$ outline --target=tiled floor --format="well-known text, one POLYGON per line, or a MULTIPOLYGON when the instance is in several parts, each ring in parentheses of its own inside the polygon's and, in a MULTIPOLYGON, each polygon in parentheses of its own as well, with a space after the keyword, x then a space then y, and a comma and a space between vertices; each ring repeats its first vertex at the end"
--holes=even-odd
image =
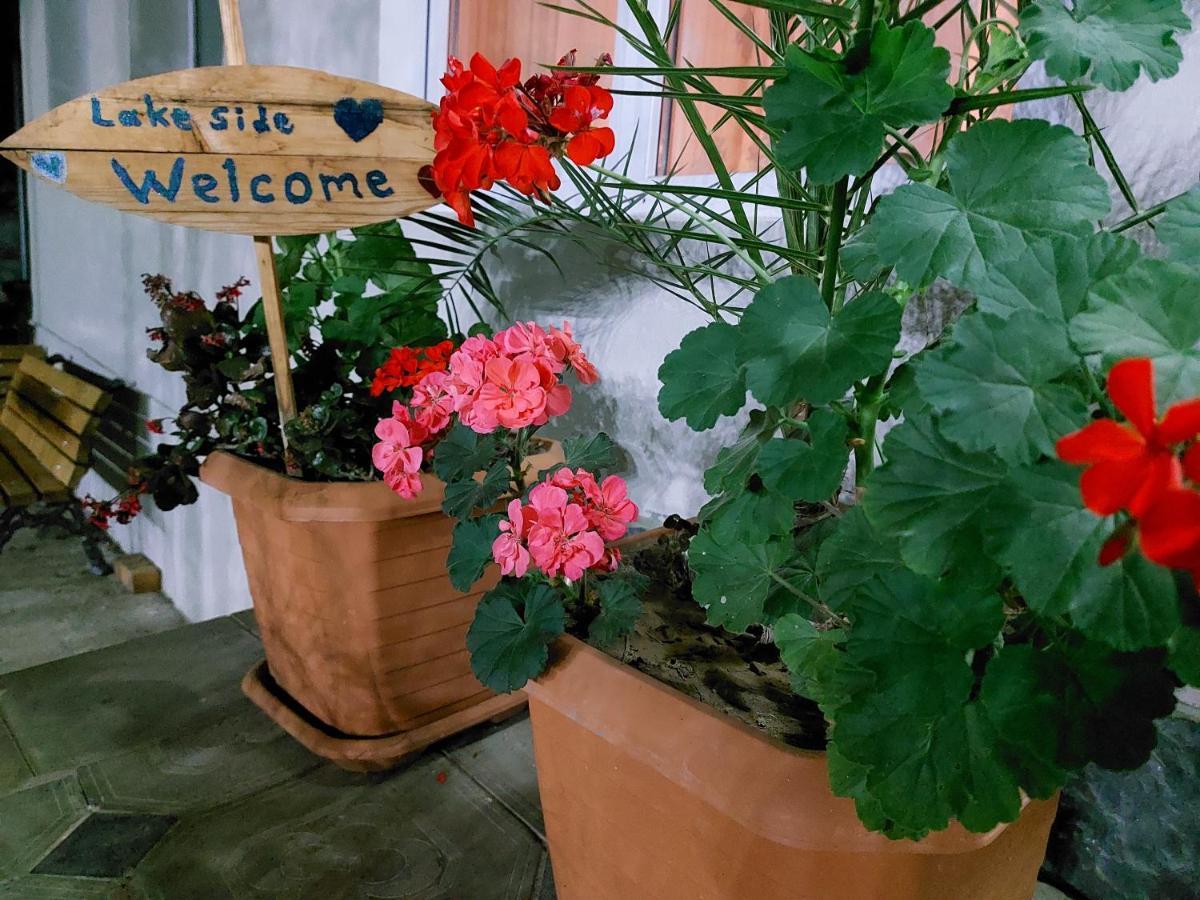
POLYGON ((388 776, 351 775, 321 762, 277 729, 239 691, 240 676, 262 655, 251 616, 239 615, 187 627, 161 595, 129 596, 111 581, 86 575, 82 553, 73 542, 22 535, 0 559, 0 899, 105 898, 128 900, 216 900, 220 898, 480 898, 552 897, 526 718, 465 735, 388 776))
MULTIPOLYGON (((109 580, 88 575, 78 543, 25 534, 0 559, 0 900, 227 900, 392 900, 396 898, 479 900, 553 899, 527 718, 466 733, 386 776, 351 775, 324 763, 290 740, 241 695, 238 680, 261 654, 251 615, 241 614, 187 627, 162 595, 130 596, 109 580)), ((1062 897, 1047 887, 1038 900, 1062 897)))

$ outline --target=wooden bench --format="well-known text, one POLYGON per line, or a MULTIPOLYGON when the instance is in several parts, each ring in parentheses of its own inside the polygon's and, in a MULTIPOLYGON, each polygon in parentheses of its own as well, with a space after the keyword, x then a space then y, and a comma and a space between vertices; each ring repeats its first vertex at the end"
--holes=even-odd
POLYGON ((87 523, 74 490, 89 467, 90 441, 110 396, 100 388, 60 370, 30 353, 21 358, 0 411, 0 550, 22 525, 60 522, 80 532, 93 572, 102 573, 109 569, 98 547, 99 530, 87 523))
POLYGON ((15 374, 20 362, 25 355, 33 355, 39 357, 44 357, 44 351, 36 345, 6 345, 0 344, 0 405, 2 407, 8 386, 15 374))

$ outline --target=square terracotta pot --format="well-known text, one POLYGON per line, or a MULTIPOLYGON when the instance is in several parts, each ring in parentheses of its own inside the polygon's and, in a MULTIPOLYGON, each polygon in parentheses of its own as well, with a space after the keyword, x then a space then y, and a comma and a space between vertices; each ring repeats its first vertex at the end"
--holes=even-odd
MULTIPOLYGON (((514 711, 525 702, 522 694, 498 697, 478 683, 471 671, 464 639, 480 597, 496 583, 499 575, 493 566, 468 595, 453 589, 445 567, 455 522, 440 510, 445 485, 433 475, 423 475, 424 491, 414 500, 401 499, 380 482, 306 482, 293 479, 230 454, 219 451, 209 456, 201 470, 201 480, 231 496, 250 589, 270 673, 257 670, 246 679, 247 693, 292 734, 315 751, 357 770, 385 767, 413 750, 478 722, 514 711)), ((561 449, 557 445, 529 462, 535 472, 561 460, 561 449)))
POLYGON ((553 644, 550 669, 527 687, 540 791, 559 900, 751 900, 1031 900, 1058 800, 1027 802, 1017 822, 975 835, 956 825, 919 842, 893 841, 860 825, 851 802, 830 792, 824 754, 790 748, 656 681, 569 636, 553 644))

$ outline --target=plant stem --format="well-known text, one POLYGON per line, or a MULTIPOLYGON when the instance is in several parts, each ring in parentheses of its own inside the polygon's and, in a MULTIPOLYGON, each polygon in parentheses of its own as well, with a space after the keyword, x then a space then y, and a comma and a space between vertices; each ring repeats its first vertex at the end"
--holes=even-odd
POLYGON ((826 605, 793 585, 772 569, 768 574, 770 578, 795 596, 805 601, 815 610, 831 620, 845 624, 845 620, 826 605))
POLYGON ((843 303, 835 301, 835 293, 846 209, 848 188, 848 177, 842 177, 834 187, 830 203, 829 220, 820 288, 822 299, 831 312, 837 312, 843 303))
POLYGON ((885 381, 887 376, 886 371, 873 376, 867 380, 859 405, 858 426, 858 435, 862 443, 854 447, 855 461, 855 484, 861 485, 874 466, 875 437, 879 412, 883 402, 885 381))
POLYGON ((1082 96, 1075 94, 1072 99, 1081 116, 1084 127, 1084 135, 1094 141, 1123 197, 1134 213, 1138 212, 1138 204, 1135 196, 1106 139, 1091 114, 1082 96))

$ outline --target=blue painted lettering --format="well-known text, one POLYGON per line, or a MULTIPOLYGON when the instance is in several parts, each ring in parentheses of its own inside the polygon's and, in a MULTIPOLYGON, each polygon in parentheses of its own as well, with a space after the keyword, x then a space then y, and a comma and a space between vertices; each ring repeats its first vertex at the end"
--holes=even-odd
POLYGON ((229 111, 228 106, 217 106, 212 109, 210 126, 213 131, 222 131, 228 129, 228 122, 225 117, 229 111))
POLYGON ((375 196, 379 198, 385 198, 394 194, 395 190, 390 187, 385 187, 388 177, 386 173, 381 170, 373 169, 366 172, 366 182, 368 187, 375 196))
POLYGON ((118 116, 118 121, 122 126, 129 127, 140 127, 142 123, 138 110, 128 109, 119 111, 118 116))
POLYGON ((167 106, 159 107, 155 105, 150 94, 146 93, 143 98, 146 106, 146 119, 151 127, 170 127, 171 124, 167 117, 167 106))
POLYGON ((149 197, 151 190, 157 193, 173 204, 182 182, 185 160, 180 155, 172 166, 169 186, 164 186, 158 179, 156 172, 148 169, 140 186, 136 185, 125 168, 115 157, 111 159, 111 166, 118 179, 138 202, 145 205, 149 205, 149 197))
POLYGON ((256 202, 265 203, 270 203, 275 201, 275 195, 272 193, 260 193, 258 185, 272 182, 271 176, 267 174, 260 174, 253 177, 250 181, 250 192, 252 197, 256 202))
POLYGON ((258 115, 252 124, 256 133, 262 134, 270 131, 270 125, 267 118, 267 111, 265 105, 259 104, 257 107, 258 111, 258 115))
POLYGON ((98 97, 91 97, 92 123, 98 126, 105 127, 115 127, 115 123, 111 120, 104 118, 102 114, 102 110, 100 101, 98 97))
POLYGON ((183 131, 192 131, 191 117, 187 110, 179 107, 172 108, 171 116, 172 120, 177 128, 183 131))
POLYGON ((194 192, 199 199, 206 203, 219 203, 219 198, 213 194, 219 183, 216 177, 208 173, 198 173, 192 176, 192 187, 194 192))
POLYGON ((318 177, 326 199, 328 201, 332 200, 330 188, 331 184, 336 185, 338 192, 344 191, 345 182, 349 181, 353 194, 360 199, 364 197, 360 190, 357 177, 353 173, 346 172, 339 175, 320 174, 318 177))
POLYGON ((237 171, 235 161, 231 158, 227 157, 221 166, 226 170, 230 193, 230 198, 232 202, 238 202, 240 194, 237 179, 237 171))
POLYGON ((273 120, 276 130, 283 134, 291 134, 294 130, 294 126, 290 121, 286 113, 282 112, 276 112, 273 117, 273 120))
POLYGON ((304 173, 300 172, 292 172, 286 177, 284 185, 284 192, 288 201, 294 204, 300 204, 308 202, 311 198, 313 189, 310 181, 304 173), (293 191, 293 184, 297 182, 302 183, 304 194, 298 194, 293 191))

